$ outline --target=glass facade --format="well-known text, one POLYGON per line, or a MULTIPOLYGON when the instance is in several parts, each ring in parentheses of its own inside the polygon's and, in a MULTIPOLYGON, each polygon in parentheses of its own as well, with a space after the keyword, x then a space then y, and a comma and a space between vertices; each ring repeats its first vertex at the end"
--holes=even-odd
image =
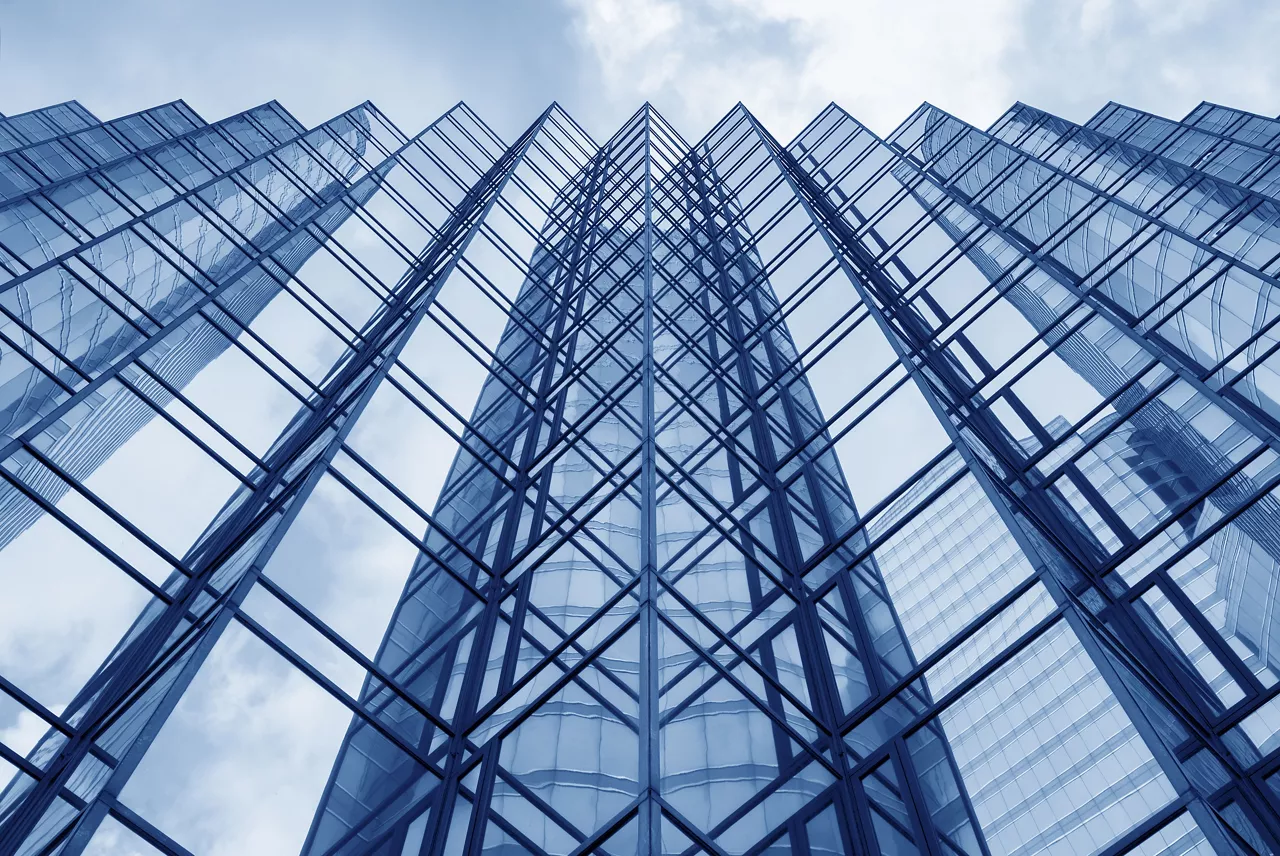
POLYGON ((785 145, 740 105, 692 143, 647 104, 602 143, 553 103, 515 140, 503 140, 463 103, 411 137, 368 102, 310 130, 274 102, 210 123, 180 101, 104 122, 74 102, 0 119, 0 854, 377 854, 381 856, 768 856, 1280 853, 1280 120, 1204 103, 1179 122, 1111 103, 1082 126, 1019 103, 984 131, 925 103, 884 139, 832 104, 785 145))

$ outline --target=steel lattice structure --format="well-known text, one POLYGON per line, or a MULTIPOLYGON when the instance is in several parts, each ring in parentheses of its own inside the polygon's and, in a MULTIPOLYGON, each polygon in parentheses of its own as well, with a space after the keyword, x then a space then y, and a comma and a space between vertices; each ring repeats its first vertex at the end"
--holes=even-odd
POLYGON ((1177 122, 1111 103, 1082 126, 1018 103, 985 132, 925 103, 884 140, 833 104, 784 146, 741 104, 692 144, 647 104, 601 145, 555 103, 509 144, 463 103, 411 138, 368 102, 311 130, 274 102, 210 124, 180 101, 103 123, 75 102, 0 118, 0 767, 0 854, 302 853, 443 856, 899 854, 903 855, 1280 853, 1280 121, 1207 103, 1177 122))

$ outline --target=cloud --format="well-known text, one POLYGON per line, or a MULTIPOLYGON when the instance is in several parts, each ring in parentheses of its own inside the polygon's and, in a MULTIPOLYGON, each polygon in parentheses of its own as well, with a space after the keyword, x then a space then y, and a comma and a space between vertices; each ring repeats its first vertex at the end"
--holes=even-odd
POLYGON ((1243 0, 1076 0, 1069 3, 1029 3, 1022 18, 1021 39, 1009 56, 1008 75, 1018 83, 1018 98, 1075 119, 1085 119, 1110 99, 1179 119, 1204 99, 1274 116, 1280 108, 1280 60, 1274 50, 1273 34, 1280 25, 1280 7, 1243 0))
POLYGON ((1204 98, 1275 115, 1280 87, 1280 65, 1268 36, 1280 22, 1280 8, 1266 8, 1250 0, 1070 0, 1033 3, 999 0, 965 3, 934 0, 565 0, 575 33, 596 62, 585 74, 595 79, 601 112, 609 105, 623 116, 647 98, 688 136, 697 139, 738 100, 744 101, 781 140, 786 141, 832 99, 879 133, 887 133, 925 99, 977 125, 986 126, 1015 100, 1028 101, 1083 121, 1111 98, 1179 117, 1204 98))
POLYGON ((1009 102, 1012 89, 1001 62, 1017 31, 1019 4, 1011 0, 965 3, 936 0, 908 3, 897 0, 821 0, 799 3, 782 0, 566 0, 578 35, 595 53, 605 97, 627 102, 649 99, 689 136, 697 138, 741 98, 780 139, 788 139, 832 99, 880 131, 888 131, 926 97, 963 114, 994 115, 1009 102))

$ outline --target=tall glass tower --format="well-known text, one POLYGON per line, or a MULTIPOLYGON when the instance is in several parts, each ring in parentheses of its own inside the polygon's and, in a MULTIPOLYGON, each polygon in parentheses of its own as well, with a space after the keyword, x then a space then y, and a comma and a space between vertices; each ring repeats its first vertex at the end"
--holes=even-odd
POLYGON ((948 856, 1280 854, 1280 120, 1205 103, 1177 122, 1111 103, 1082 126, 1019 103, 984 131, 926 103, 884 139, 832 104, 785 145, 740 104, 693 143, 646 104, 602 144, 553 103, 515 141, 503 140, 463 103, 411 137, 367 103, 310 130, 274 102, 210 124, 180 101, 103 123, 75 102, 0 118, 0 774, 0 854, 408 856, 948 856))

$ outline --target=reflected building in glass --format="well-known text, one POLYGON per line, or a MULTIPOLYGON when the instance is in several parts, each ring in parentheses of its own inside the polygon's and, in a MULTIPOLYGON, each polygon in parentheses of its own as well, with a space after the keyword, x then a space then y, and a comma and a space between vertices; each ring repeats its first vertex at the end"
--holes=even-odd
POLYGON ((0 773, 0 853, 454 856, 1280 854, 1280 120, 1204 103, 1179 122, 1111 103, 1082 126, 1019 103, 985 131, 926 104, 883 139, 832 104, 786 145, 740 104, 694 143, 646 105, 601 143, 553 103, 514 139, 503 139, 463 103, 411 137, 369 103, 308 129, 275 102, 208 123, 181 101, 105 122, 74 102, 0 118, 0 773))

